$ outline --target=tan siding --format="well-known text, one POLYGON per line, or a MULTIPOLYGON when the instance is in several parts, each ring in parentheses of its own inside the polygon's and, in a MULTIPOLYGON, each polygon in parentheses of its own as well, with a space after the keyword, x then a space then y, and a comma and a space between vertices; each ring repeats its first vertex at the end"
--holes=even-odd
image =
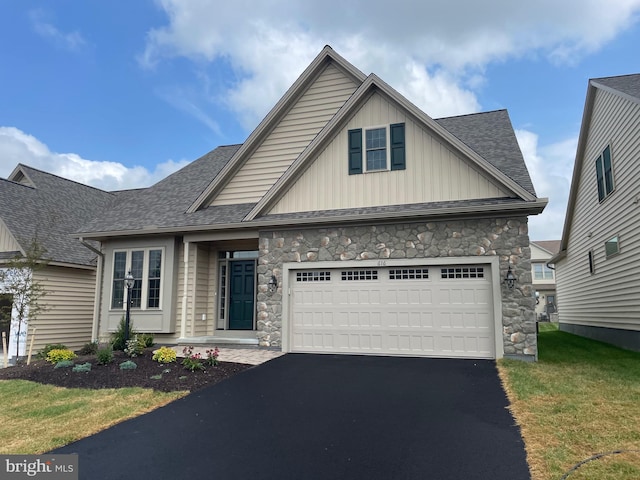
POLYGON ((209 322, 208 309, 209 279, 209 250, 206 246, 198 245, 197 263, 195 266, 196 281, 195 294, 195 315, 193 335, 198 336, 207 335, 209 332, 208 326, 209 322), (202 319, 203 314, 208 316, 204 322, 202 319))
POLYGON ((438 201, 504 197, 509 195, 466 160, 457 155, 430 132, 423 128, 379 94, 374 94, 280 200, 275 204, 270 213, 286 213, 305 211, 418 203, 438 201), (347 152, 347 133, 349 129, 382 126, 405 122, 406 170, 367 173, 359 175, 348 175, 347 152))
POLYGON ((604 91, 597 90, 580 178, 566 259, 556 265, 558 305, 561 322, 576 324, 640 330, 640 283, 637 278, 640 267, 640 210, 638 202, 640 195, 640 137, 637 132, 640 121, 640 106, 604 91), (600 204, 598 200, 595 167, 595 160, 607 144, 611 145, 615 191, 600 204), (605 257, 604 242, 616 234, 620 236, 620 254, 609 258, 605 257), (588 266, 588 253, 590 249, 594 253, 595 274, 590 276, 588 266))
POLYGON ((42 299, 41 304, 46 309, 29 322, 29 334, 27 348, 30 344, 32 329, 36 327, 36 333, 34 341, 34 352, 41 350, 46 344, 61 343, 74 350, 91 341, 96 275, 94 270, 49 266, 36 273, 34 279, 43 286, 47 293, 42 299))
POLYGON ((0 220, 0 252, 12 252, 20 250, 19 246, 13 237, 0 220))
POLYGON ((280 122, 269 136, 213 201, 211 205, 220 205, 250 202, 257 202, 269 189, 307 146, 356 89, 356 85, 333 65, 329 65, 280 122))

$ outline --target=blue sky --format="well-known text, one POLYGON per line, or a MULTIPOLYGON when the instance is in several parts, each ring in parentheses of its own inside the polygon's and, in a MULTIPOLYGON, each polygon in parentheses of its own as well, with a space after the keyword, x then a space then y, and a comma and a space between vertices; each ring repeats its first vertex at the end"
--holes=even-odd
POLYGON ((366 74, 374 72, 434 118, 504 108, 508 109, 538 195, 551 198, 545 213, 530 220, 530 235, 533 240, 560 238, 588 78, 640 72, 640 0, 574 0, 529 2, 458 0, 423 2, 395 0, 393 12, 387 2, 354 0, 348 4, 333 0, 319 2, 238 0, 223 6, 216 0, 104 2, 22 0, 0 3, 0 177, 6 177, 19 162, 105 189, 148 186, 219 145, 241 143, 326 43, 366 74))

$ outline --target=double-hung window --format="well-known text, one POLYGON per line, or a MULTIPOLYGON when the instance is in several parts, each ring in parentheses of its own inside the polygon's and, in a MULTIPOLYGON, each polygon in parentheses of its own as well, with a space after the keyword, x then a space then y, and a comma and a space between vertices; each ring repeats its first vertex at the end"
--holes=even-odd
POLYGON ((553 270, 549 268, 546 264, 540 263, 533 263, 534 271, 534 279, 539 280, 549 280, 553 279, 553 270))
POLYGON ((596 171, 598 195, 599 201, 603 201, 608 196, 609 196, 614 189, 614 184, 611 153, 610 146, 607 146, 596 160, 596 171))
POLYGON ((127 295, 125 283, 125 277, 129 270, 134 278, 134 282, 129 300, 131 308, 144 309, 161 309, 161 296, 162 266, 163 249, 159 248, 120 250, 114 252, 111 309, 125 309, 127 295))
POLYGON ((406 169, 405 152, 405 123, 360 129, 353 129, 348 131, 348 159, 349 175, 392 170, 402 170, 406 169))

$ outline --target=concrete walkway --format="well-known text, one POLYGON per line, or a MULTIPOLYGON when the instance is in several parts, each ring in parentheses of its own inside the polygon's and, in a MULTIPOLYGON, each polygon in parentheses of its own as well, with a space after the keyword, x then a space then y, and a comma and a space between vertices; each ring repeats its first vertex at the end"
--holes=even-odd
MULTIPOLYGON (((258 365, 278 357, 284 355, 284 352, 264 348, 252 347, 218 347, 219 353, 218 360, 224 362, 228 362, 258 365)), ((200 353, 203 359, 207 357, 206 351, 216 347, 208 347, 194 346, 193 350, 193 354, 200 353)), ((184 346, 171 347, 176 351, 178 357, 184 357, 183 349, 186 347, 184 346)))

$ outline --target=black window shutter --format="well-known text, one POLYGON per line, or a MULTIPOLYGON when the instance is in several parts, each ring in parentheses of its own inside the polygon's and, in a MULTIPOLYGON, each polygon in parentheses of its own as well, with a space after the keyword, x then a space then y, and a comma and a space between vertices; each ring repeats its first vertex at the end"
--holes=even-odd
POLYGON ((602 161, 602 155, 596 161, 596 165, 597 185, 599 201, 603 200, 605 196, 605 192, 604 177, 602 161))
POLYGON ((349 167, 349 175, 358 174, 363 173, 362 162, 362 129, 348 130, 348 145, 349 167))
POLYGON ((390 127, 390 142, 391 164, 391 170, 402 170, 406 169, 405 152, 405 123, 393 124, 390 127))

